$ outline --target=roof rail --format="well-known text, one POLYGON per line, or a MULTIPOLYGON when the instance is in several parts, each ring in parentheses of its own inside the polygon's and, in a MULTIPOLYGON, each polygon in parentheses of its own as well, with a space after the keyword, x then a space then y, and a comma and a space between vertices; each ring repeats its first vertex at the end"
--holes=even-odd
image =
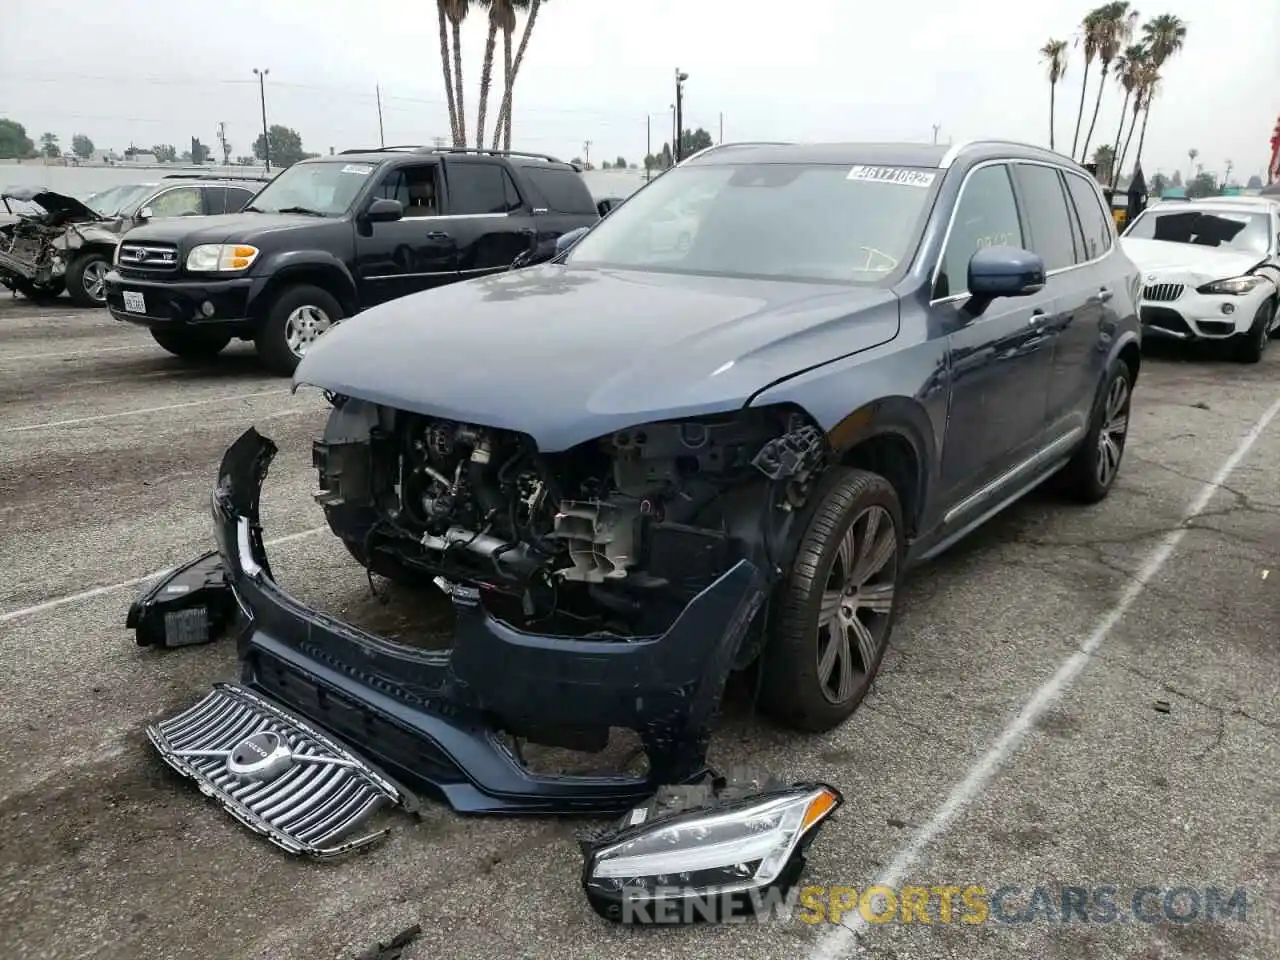
POLYGON ((740 147, 765 146, 789 146, 793 143, 789 141, 735 141, 726 143, 714 144, 699 150, 682 159, 677 165, 682 165, 694 159, 718 150, 740 147))
POLYGON ((537 159, 553 163, 565 163, 559 158, 546 154, 513 150, 459 147, 440 147, 421 145, 397 145, 374 148, 359 148, 343 150, 341 154, 375 153, 405 151, 435 154, 461 154, 503 156, 537 159))
POLYGON ((228 175, 209 173, 182 173, 163 175, 161 179, 201 179, 235 181, 263 181, 271 179, 266 173, 255 175, 228 175))
POLYGON ((950 146, 938 164, 941 169, 949 168, 963 150, 979 145, 1008 146, 1023 149, 1037 149, 1047 153, 1054 153, 1069 163, 1081 166, 1079 162, 1067 155, 1028 143, 998 138, 978 138, 958 141, 950 146))

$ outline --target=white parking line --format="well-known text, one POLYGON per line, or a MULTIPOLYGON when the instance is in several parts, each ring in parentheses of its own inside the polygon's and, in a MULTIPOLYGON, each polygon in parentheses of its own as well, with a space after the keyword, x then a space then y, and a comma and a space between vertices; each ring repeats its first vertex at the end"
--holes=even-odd
MULTIPOLYGON (((893 888, 899 885, 929 845, 982 793, 991 779, 1016 750, 1025 734, 1058 697, 1070 686, 1092 656, 1168 560, 1190 528, 1186 525, 1203 511, 1280 411, 1280 398, 1258 420, 1213 477, 1204 485, 1183 516, 1179 526, 1166 535, 1151 553, 1114 607, 1099 623, 1084 642, 1032 696, 978 762, 971 767, 934 814, 875 881, 875 885, 893 888)), ((810 955, 810 960, 834 960, 864 953, 862 939, 869 926, 861 911, 856 911, 850 920, 830 930, 810 955)))
POLYGON ((0 433, 8 433, 23 432, 96 422, 130 416, 158 413, 178 409, 210 404, 230 402, 291 392, 288 388, 279 388, 271 390, 228 396, 189 401, 148 408, 138 409, 78 418, 12 427, 0 428, 0 433))
POLYGON ((124 346, 95 348, 90 350, 70 352, 60 351, 21 355, 6 355, 0 352, 0 362, 36 360, 43 359, 66 359, 95 356, 102 353, 135 350, 147 345, 143 343, 124 346))
MULTIPOLYGON (((0 624, 46 612, 68 604, 90 599, 129 587, 136 586, 161 577, 176 569, 171 567, 159 570, 143 576, 93 588, 6 613, 0 615, 0 624)), ((329 526, 325 525, 265 541, 264 547, 274 546, 305 538, 329 530, 329 526)))

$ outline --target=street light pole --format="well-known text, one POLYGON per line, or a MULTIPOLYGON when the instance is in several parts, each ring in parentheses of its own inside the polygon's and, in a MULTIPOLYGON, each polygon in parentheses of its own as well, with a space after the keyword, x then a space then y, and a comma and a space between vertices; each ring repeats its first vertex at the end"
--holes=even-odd
POLYGON ((681 141, 683 128, 683 84, 688 78, 688 74, 682 72, 677 67, 675 73, 676 89, 675 112, 675 142, 673 146, 673 156, 675 163, 679 163, 683 158, 683 153, 681 141))
POLYGON ((650 179, 651 171, 652 152, 651 141, 651 114, 646 114, 646 144, 645 169, 645 176, 646 182, 650 179))
POLYGON ((270 151, 265 102, 265 76, 269 73, 269 69, 260 69, 255 67, 252 72, 258 76, 259 81, 263 131, 264 151, 265 168, 266 172, 270 172, 270 151))

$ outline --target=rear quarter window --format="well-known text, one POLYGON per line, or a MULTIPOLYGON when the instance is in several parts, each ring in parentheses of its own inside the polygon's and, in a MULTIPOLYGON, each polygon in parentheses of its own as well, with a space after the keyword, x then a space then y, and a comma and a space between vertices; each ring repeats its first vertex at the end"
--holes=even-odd
POLYGON ((573 170, 541 166, 529 165, 520 167, 522 175, 546 204, 549 212, 564 214, 587 215, 598 215, 597 207, 581 176, 573 170))

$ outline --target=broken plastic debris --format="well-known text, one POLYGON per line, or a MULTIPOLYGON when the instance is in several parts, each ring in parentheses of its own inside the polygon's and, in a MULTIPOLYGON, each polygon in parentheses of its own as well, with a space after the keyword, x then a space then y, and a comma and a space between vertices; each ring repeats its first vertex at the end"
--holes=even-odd
POLYGON ((1168 701, 1156 700, 1154 705, 1155 711, 1167 714, 1171 712, 1171 705, 1168 701))

